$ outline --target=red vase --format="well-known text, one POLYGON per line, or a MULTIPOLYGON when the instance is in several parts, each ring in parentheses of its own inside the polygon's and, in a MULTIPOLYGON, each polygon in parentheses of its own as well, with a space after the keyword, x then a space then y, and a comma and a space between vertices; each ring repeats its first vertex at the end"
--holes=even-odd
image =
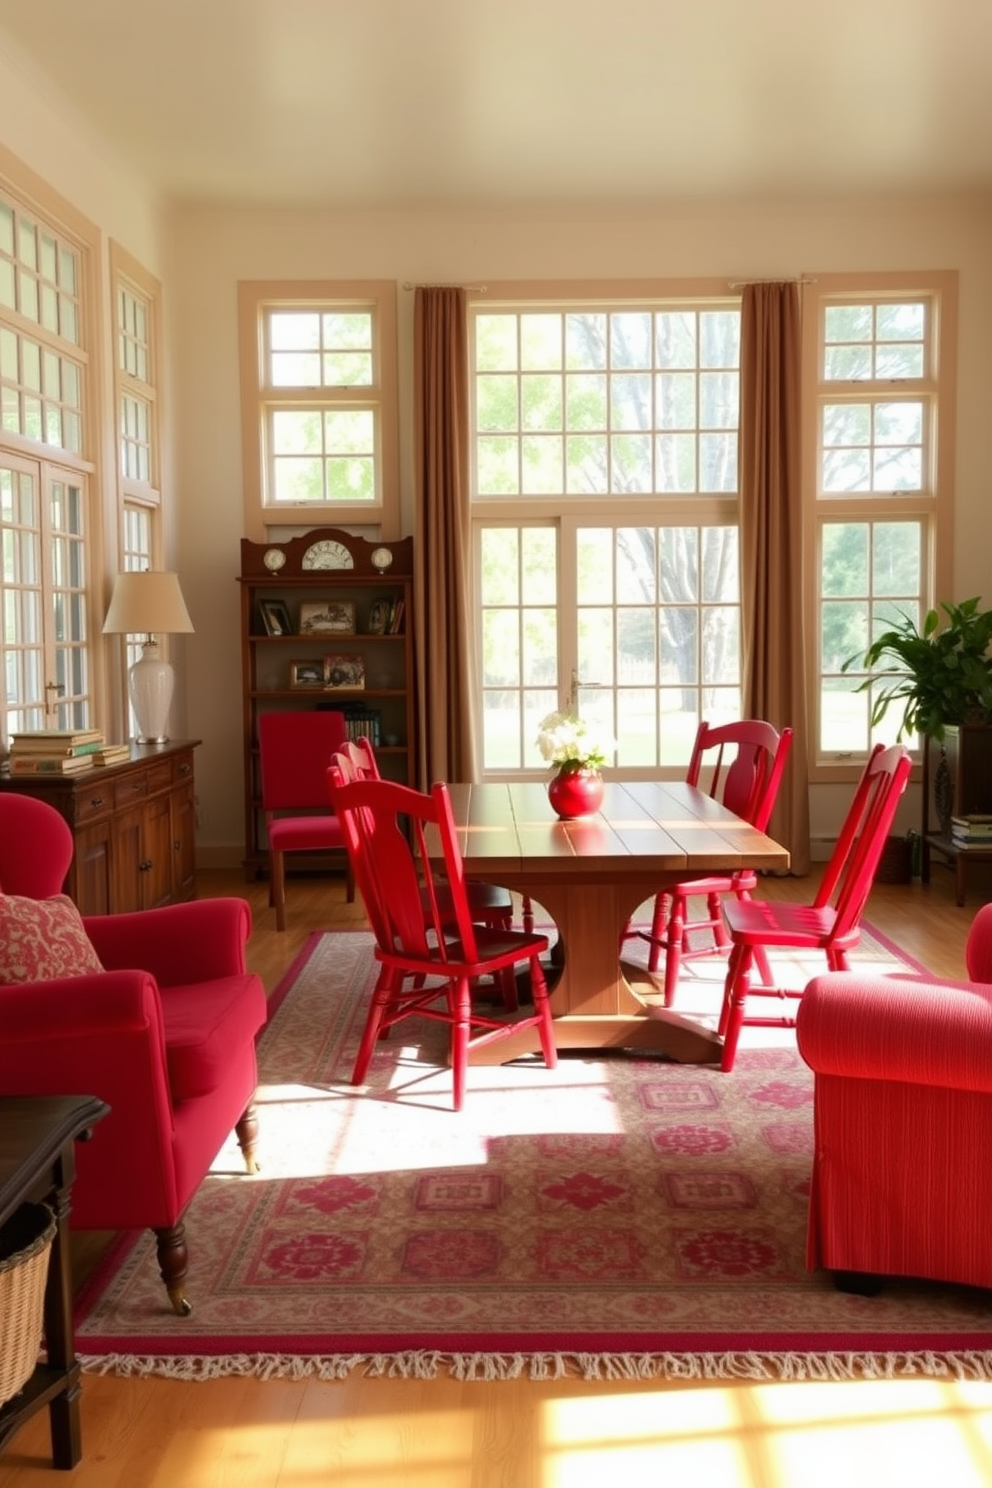
POLYGON ((548 796, 552 808, 561 819, 568 820, 594 814, 599 810, 603 799, 604 785, 601 775, 593 769, 582 769, 575 771, 560 771, 548 784, 548 796))

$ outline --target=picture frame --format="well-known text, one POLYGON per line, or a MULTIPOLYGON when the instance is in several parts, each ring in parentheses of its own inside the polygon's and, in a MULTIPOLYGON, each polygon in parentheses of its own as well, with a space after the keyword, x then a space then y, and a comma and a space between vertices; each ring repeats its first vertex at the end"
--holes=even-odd
POLYGON ((266 635, 277 637, 294 634, 287 606, 283 601, 275 599, 260 599, 259 604, 259 614, 266 635))
POLYGON ((329 598, 321 601, 301 603, 299 617, 299 631, 301 635, 326 635, 330 634, 351 635, 355 634, 355 606, 353 602, 329 598))
POLYGON ((323 660, 294 660, 290 665, 290 687, 296 689, 323 689, 325 682, 325 668, 323 660))
POLYGON ((393 607, 392 599, 381 598, 374 601, 370 607, 367 624, 368 634, 379 635, 387 633, 393 607))
POLYGON ((330 691, 356 691, 365 689, 365 665, 363 656, 334 654, 325 656, 323 666, 324 688, 330 691))

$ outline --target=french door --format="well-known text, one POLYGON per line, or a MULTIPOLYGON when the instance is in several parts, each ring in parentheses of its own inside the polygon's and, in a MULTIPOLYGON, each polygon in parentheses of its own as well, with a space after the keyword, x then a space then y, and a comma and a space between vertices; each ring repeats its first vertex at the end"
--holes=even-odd
POLYGON ((87 606, 86 484, 79 474, 52 461, 36 461, 7 454, 0 455, 0 539, 2 546, 2 625, 0 644, 5 689, 0 704, 0 734, 43 728, 88 727, 91 684, 87 606))
POLYGON ((493 776, 546 768, 535 743, 541 718, 558 708, 578 711, 616 741, 615 768, 638 773, 684 770, 700 717, 717 723, 740 717, 740 592, 736 524, 623 525, 571 516, 538 523, 480 523, 476 530, 476 580, 481 698, 482 774, 493 776))

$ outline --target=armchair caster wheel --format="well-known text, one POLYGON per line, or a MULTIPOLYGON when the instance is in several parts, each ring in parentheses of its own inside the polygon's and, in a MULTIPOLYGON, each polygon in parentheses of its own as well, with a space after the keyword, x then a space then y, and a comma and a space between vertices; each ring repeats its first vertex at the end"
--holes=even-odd
POLYGON ((190 1316, 193 1310, 192 1305, 185 1295, 181 1294, 177 1296, 169 1296, 173 1311, 178 1317, 186 1317, 190 1316))
POLYGON ((835 1287, 845 1293, 867 1297, 875 1297, 882 1291, 884 1279, 879 1275, 854 1271, 833 1271, 832 1276, 835 1287))

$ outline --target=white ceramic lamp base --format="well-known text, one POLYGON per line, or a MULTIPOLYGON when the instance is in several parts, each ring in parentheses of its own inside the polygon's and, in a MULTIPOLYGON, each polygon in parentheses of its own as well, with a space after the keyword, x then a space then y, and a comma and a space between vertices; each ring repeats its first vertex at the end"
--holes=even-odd
POLYGON ((165 743, 168 738, 166 727, 174 689, 175 675, 172 666, 162 658, 158 643, 152 640, 144 644, 142 658, 131 667, 128 676, 129 694, 137 725, 137 743, 165 743))

